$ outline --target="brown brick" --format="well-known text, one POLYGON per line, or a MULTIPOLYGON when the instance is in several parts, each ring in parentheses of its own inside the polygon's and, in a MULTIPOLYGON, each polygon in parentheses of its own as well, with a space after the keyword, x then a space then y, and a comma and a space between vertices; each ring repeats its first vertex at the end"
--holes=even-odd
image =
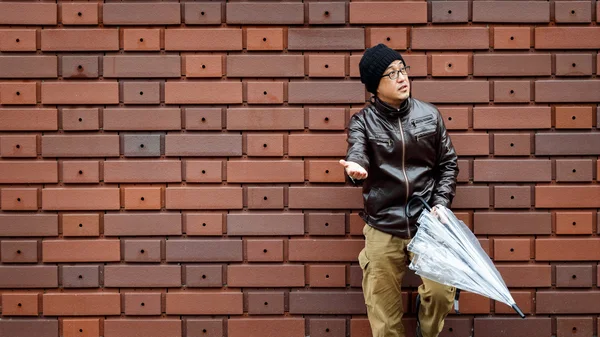
POLYGON ((346 125, 345 117, 346 115, 346 109, 342 108, 309 108, 308 117, 308 125, 309 129, 314 130, 344 130, 346 125))
POLYGON ((47 210, 101 210, 120 209, 119 188, 46 188, 42 190, 42 209, 47 210))
POLYGON ((307 281, 308 285, 312 288, 322 287, 331 288, 342 287, 342 288, 346 286, 346 269, 345 265, 308 265, 307 272, 307 281))
POLYGON ((469 156, 488 155, 490 150, 489 141, 489 135, 484 133, 451 133, 450 136, 454 147, 458 155, 463 156, 469 156))
POLYGON ((592 6, 584 1, 573 2, 567 1, 556 1, 555 4, 555 21, 562 23, 590 23, 592 20, 592 6))
POLYGON ((466 1, 446 1, 442 2, 432 2, 432 23, 466 23, 470 20, 469 7, 469 3, 466 1))
POLYGON ((345 134, 331 134, 327 135, 311 134, 293 134, 288 137, 289 156, 322 156, 324 157, 329 156, 342 157, 345 155, 347 146, 345 134))
POLYGON ((117 56, 103 56, 103 74, 105 78, 119 77, 120 78, 152 78, 181 77, 181 58, 177 55, 158 55, 148 56, 150 55, 138 56, 121 55, 117 56))
POLYGON ((493 81, 494 89, 494 102, 499 103, 527 103, 532 100, 531 91, 531 82, 527 81, 493 81))
POLYGON ((489 82, 485 81, 413 81, 412 85, 413 95, 418 98, 429 102, 440 103, 461 103, 465 102, 478 103, 489 103, 490 97, 489 82))
POLYGON ((61 267, 61 285, 65 288, 98 288, 100 284, 100 265, 65 265, 61 267))
POLYGON ((125 293, 123 297, 124 297, 124 311, 126 315, 159 315, 162 313, 161 306, 161 293, 125 293))
POLYGON ((223 265, 187 265, 185 268, 185 282, 187 287, 199 287, 203 288, 210 287, 214 287, 221 288, 223 285, 223 265))
POLYGON ((226 3, 226 24, 304 24, 304 6, 300 3, 226 3))
POLYGON ((556 54, 556 65, 555 74, 558 76, 591 76, 593 73, 593 55, 589 54, 556 54))
POLYGON ((556 227, 555 231, 557 235, 570 234, 593 234, 593 214, 590 212, 556 212, 556 227))
POLYGON ((365 103, 364 86, 362 83, 353 81, 340 81, 336 82, 328 81, 303 81, 299 82, 290 82, 288 85, 288 102, 291 103, 317 104, 334 103, 365 103))
POLYGON ((58 172, 57 163, 53 161, 39 161, 35 162, 29 161, 4 161, 0 163, 0 170, 2 174, 0 177, 0 183, 58 183, 58 172))
POLYGON ((536 238, 535 243, 536 261, 592 261, 597 259, 600 254, 600 241, 586 238, 575 238, 571 239, 567 238, 536 238))
POLYGON ((591 160, 581 159, 583 160, 556 160, 556 182, 585 182, 593 180, 593 164, 591 160))
POLYGON ((161 87, 159 82, 122 82, 121 87, 122 94, 121 95, 121 102, 127 104, 157 104, 161 102, 161 87))
POLYGON ((310 77, 345 77, 345 59, 344 55, 332 55, 314 54, 308 56, 308 73, 310 77))
POLYGON ((309 29, 305 28, 288 28, 288 50, 363 50, 365 47, 365 41, 364 28, 313 28, 309 29))
POLYGON ((350 24, 410 24, 427 23, 427 7, 425 2, 406 2, 402 3, 374 2, 369 3, 365 2, 353 2, 349 4, 350 24))
POLYGON ((494 35, 494 39, 493 48, 497 50, 509 49, 512 50, 528 50, 531 46, 531 38, 532 32, 530 27, 494 27, 493 33, 494 35))
POLYGON ((44 29, 41 33, 41 49, 44 51, 117 51, 119 48, 119 38, 117 29, 44 29))
POLYGON ((2 310, 3 316, 38 316, 39 314, 38 304, 39 300, 39 293, 4 293, 2 296, 2 310))
POLYGON ((166 244, 166 260, 169 262, 229 262, 242 261, 243 257, 242 240, 186 240, 182 240, 169 240, 166 244))
POLYGON ((600 309, 600 292, 596 291, 538 291, 536 294, 536 314, 592 314, 598 312, 600 309))
POLYGON ((214 51, 238 50, 242 50, 242 29, 236 28, 208 28, 204 29, 165 29, 165 50, 214 51))
POLYGON ((544 208, 597 208, 600 202, 600 187, 592 185, 584 186, 577 186, 562 185, 558 186, 535 186, 535 192, 536 198, 535 207, 544 208))
POLYGON ((494 207, 499 208, 530 208, 532 204, 531 187, 529 186, 495 186, 494 189, 494 207))
POLYGON ((233 214, 231 213, 227 215, 227 232, 229 236, 243 235, 245 236, 258 235, 265 236, 270 235, 274 236, 279 235, 304 235, 304 215, 301 213, 283 213, 251 214, 247 213, 241 214, 233 214))
POLYGON ((359 253, 364 247, 364 241, 362 240, 347 239, 343 240, 316 239, 291 239, 289 242, 289 261, 356 261, 359 253))
POLYGON ((0 24, 5 25, 57 25, 57 5, 54 3, 25 3, 9 2, 0 4, 0 24))
POLYGON ((245 241, 245 257, 247 261, 252 262, 283 262, 284 247, 282 240, 264 240, 256 240, 250 239, 245 241))
POLYGON ((247 198, 246 203, 249 209, 282 209, 284 206, 284 187, 247 187, 247 198))
POLYGON ((214 188, 210 187, 186 188, 169 187, 166 190, 165 196, 167 209, 242 209, 242 189, 238 187, 218 187, 214 188))
POLYGON ((572 133, 563 132, 559 133, 540 133, 536 134, 535 143, 536 155, 595 155, 600 154, 600 134, 594 133, 572 133))
POLYGON ((0 236, 5 237, 44 236, 58 236, 58 216, 54 214, 0 214, 0 236))
POLYGON ((300 130, 304 129, 304 109, 298 108, 231 108, 227 110, 227 130, 300 130))
POLYGON ((248 134, 246 144, 246 151, 247 155, 252 156, 274 156, 281 157, 284 153, 283 134, 248 134))
POLYGON ((590 102, 600 100, 600 81, 586 80, 563 80, 559 81, 555 80, 540 80, 535 82, 535 102, 590 102))
POLYGON ((39 266, 4 266, 0 267, 0 288, 50 288, 58 286, 58 266, 39 266))
POLYGON ((531 336, 545 336, 552 335, 552 319, 549 317, 528 317, 528 319, 524 320, 520 318, 500 317, 487 318, 485 317, 480 318, 478 317, 474 319, 474 334, 482 334, 488 337, 497 337, 512 336, 521 334, 525 334, 531 336))
POLYGON ((338 161, 333 160, 329 161, 323 160, 309 160, 308 163, 308 180, 311 182, 345 182, 345 173, 344 168, 340 165, 338 161))
POLYGON ((169 82, 165 83, 165 103, 170 104, 227 104, 242 103, 242 82, 197 82, 187 81, 185 82, 169 82))
POLYGON ((240 292, 229 291, 225 292, 220 291, 196 293, 189 291, 183 292, 169 292, 166 296, 166 314, 171 315, 238 315, 243 313, 243 294, 240 292))
POLYGON ((252 337, 275 336, 280 336, 284 330, 285 332, 285 337, 301 337, 305 336, 305 319, 300 317, 287 317, 285 318, 279 318, 275 319, 271 318, 230 318, 228 321, 228 332, 227 336, 232 337, 252 337))
POLYGON ((120 244, 119 240, 45 240, 42 242, 43 262, 101 262, 120 261, 120 244))
POLYGON ((99 72, 99 56, 86 56, 66 55, 61 57, 61 65, 59 68, 59 76, 66 78, 98 78, 100 73, 99 72))
POLYGON ((135 288, 164 287, 179 287, 182 285, 181 274, 181 265, 106 265, 104 268, 104 287, 135 288))
POLYGON ((551 126, 551 107, 546 107, 521 106, 517 108, 511 107, 475 107, 473 110, 473 129, 549 129, 551 126))
POLYGON ((531 135, 528 133, 495 133, 494 136, 494 156, 528 156, 532 153, 531 144, 531 135))
POLYGON ((32 51, 36 51, 37 47, 36 29, 7 29, 5 30, 0 30, 0 51, 21 52, 32 51))
POLYGON ((600 48, 600 27, 535 27, 535 49, 596 49, 600 48))
POLYGON ((146 108, 109 108, 103 110, 103 130, 113 130, 117 131, 126 130, 180 130, 182 125, 181 118, 181 112, 179 108, 154 108, 150 111, 146 108))
POLYGON ((500 239, 496 238, 494 241, 494 261, 528 261, 531 257, 532 253, 531 248, 531 239, 524 238, 520 239, 500 239))
POLYGON ((368 30, 367 41, 367 47, 372 47, 382 43, 386 45, 390 48, 397 50, 406 50, 408 47, 408 30, 405 28, 391 28, 371 28, 368 30))
POLYGON ((345 235, 345 214, 341 213, 308 213, 308 231, 309 235, 345 235))
POLYGON ((72 236, 99 236, 100 232, 100 219, 99 214, 62 214, 62 232, 65 237, 72 236))
POLYGON ((592 107, 588 106, 555 106, 555 125, 557 129, 590 129, 593 125, 593 111, 592 107))
POLYGON ((283 29, 279 28, 247 28, 246 33, 245 46, 247 50, 252 51, 262 50, 263 51, 280 51, 284 49, 284 44, 283 29))
POLYGON ((456 196, 453 201, 452 206, 459 209, 464 208, 489 208, 490 204, 490 191, 488 186, 462 186, 458 185, 456 189, 456 196))
POLYGON ((285 313, 284 292, 276 292, 270 291, 266 292, 254 291, 249 291, 246 296, 246 304, 247 310, 249 315, 281 315, 285 313))
POLYGON ((98 25, 98 19, 99 5, 96 3, 62 3, 59 5, 61 12, 60 10, 61 23, 65 25, 98 25))
POLYGON ((280 104, 284 102, 284 82, 248 82, 246 88, 246 101, 250 104, 280 104))
POLYGON ((182 335, 182 321, 178 319, 106 319, 104 322, 104 337, 126 337, 135 335, 139 335, 147 337, 177 337, 182 335))
POLYGON ((545 181, 550 182, 552 178, 552 171, 551 160, 538 160, 474 160, 474 181, 516 182, 539 181, 545 181))
POLYGON ((313 3, 308 3, 308 24, 343 24, 347 22, 346 16, 347 8, 346 10, 347 5, 345 3, 335 2, 313 3))
POLYGON ((550 54, 539 53, 533 54, 493 54, 484 53, 480 54, 474 54, 473 59, 473 76, 550 76, 552 72, 552 58, 550 54))
POLYGON ((122 36, 123 44, 123 49, 126 51, 159 51, 161 48, 161 40, 160 35, 161 33, 160 29, 123 29, 123 38, 122 36))
POLYGON ((104 161, 104 182, 129 182, 133 183, 150 182, 178 182, 182 181, 181 170, 181 162, 177 160, 146 161, 148 160, 120 161, 104 161))
POLYGON ((473 3, 473 22, 494 22, 503 23, 510 22, 521 23, 550 22, 550 4, 546 2, 534 1, 506 2, 478 1, 473 3))
POLYGON ((202 77, 207 78, 212 77, 219 78, 223 76, 223 57, 220 55, 186 55, 183 70, 184 75, 189 78, 196 77, 202 77))
POLYGON ((61 180, 65 183, 98 183, 100 180, 100 170, 98 161, 65 161, 60 164, 61 172, 60 176, 61 180))
POLYGON ((22 135, 6 136, 0 136, 0 156, 5 157, 34 157, 38 154, 37 147, 37 139, 36 135, 22 135))
POLYGON ((120 302, 120 293, 47 293, 43 295, 43 314, 46 316, 72 316, 105 315, 119 315, 121 311, 120 302))
POLYGON ((181 235, 182 231, 182 222, 180 213, 137 213, 108 213, 104 215, 104 234, 107 236, 149 236, 156 235, 160 236, 171 235, 181 235))
POLYGON ((304 76, 304 59, 302 55, 246 55, 227 55, 227 77, 300 77, 304 76))
POLYGON ((212 3, 204 2, 202 3, 184 3, 184 20, 187 25, 192 25, 196 24, 200 25, 215 24, 222 24, 222 7, 223 7, 221 3, 212 3))
POLYGON ((161 196, 161 187, 139 187, 131 188, 123 188, 124 209, 129 210, 160 210, 162 205, 161 196))
POLYGON ((485 235, 526 235, 528 234, 547 235, 551 234, 552 229, 551 218, 551 214, 543 212, 474 212, 474 233, 485 235))
POLYGON ((557 287, 574 287, 587 288, 592 287, 593 281, 593 272, 592 265, 556 265, 556 283, 557 287))
POLYGON ((58 336, 59 326, 59 321, 56 319, 41 319, 38 318, 34 319, 23 319, 15 320, 5 319, 0 322, 0 331, 4 336, 23 337, 31 336, 48 337, 53 337, 58 336))
POLYGON ((580 336, 593 335, 594 326, 592 317, 557 317, 557 328, 557 337, 576 336, 580 336))
POLYGON ((364 302, 364 298, 362 292, 354 291, 319 292, 311 291, 294 291, 290 293, 290 314, 330 314, 334 313, 339 314, 366 314, 366 309, 364 302))
POLYGON ((112 3, 107 3, 103 5, 103 23, 106 25, 138 25, 142 24, 151 25, 156 25, 181 24, 181 5, 174 3, 112 3))
POLYGON ((53 131, 58 129, 58 124, 57 109, 47 109, 0 109, 0 130, 7 131, 32 131, 51 130, 53 131))
POLYGON ((453 77, 468 76, 472 71, 470 64, 469 58, 469 54, 434 54, 431 61, 432 63, 432 75, 438 77, 453 77))
POLYGON ((231 134, 223 134, 181 135, 174 134, 165 136, 165 154, 168 156, 241 156, 242 152, 242 139, 241 135, 231 134))
POLYGON ((1 259, 2 263, 38 263, 38 242, 34 240, 14 240, 8 241, 4 240, 6 241, 2 241, 1 253, 2 257, 1 259))
POLYGON ((183 231, 189 236, 193 235, 206 236, 221 236, 224 232, 224 227, 223 225, 224 217, 222 213, 186 213, 184 216, 183 231))
POLYGON ((189 130, 220 130, 224 128, 223 121, 223 113, 221 108, 185 108, 185 128, 189 130))
POLYGON ((428 27, 426 28, 416 28, 412 29, 412 49, 416 50, 427 49, 437 49, 441 50, 446 49, 457 50, 488 49, 490 45, 489 40, 489 29, 482 27, 458 28, 447 28, 449 27, 439 28, 428 27))
POLYGON ((549 265, 517 264, 504 264, 496 266, 507 286, 510 287, 524 288, 531 287, 550 287, 552 283, 552 267, 549 265))
MULTIPOLYGON (((57 77, 58 66, 57 57, 48 55, 40 56, 9 56, 3 55, 0 59, 0 78, 53 78, 57 77)), ((2 50, 5 43, 1 40, 0 45, 0 50, 2 50)), ((0 32, 0 36, 2 36, 2 32, 0 32)))
POLYGON ((36 104, 38 101, 37 96, 37 84, 34 82, 13 82, 9 83, 0 83, 0 103, 7 105, 19 105, 36 104))
POLYGON ((263 182, 304 182, 304 163, 301 161, 229 161, 227 167, 227 182, 254 182, 258 183, 263 182))
POLYGON ((42 94, 41 102, 44 104, 115 104, 119 103, 118 82, 46 82, 42 83, 41 90, 42 94))
POLYGON ((471 113, 468 108, 464 107, 439 107, 438 109, 443 117, 445 126, 449 130, 465 130, 469 128, 469 119, 471 113))
POLYGON ((75 131, 96 130, 100 130, 100 119, 99 117, 100 113, 98 108, 82 108, 84 109, 76 108, 71 109, 69 108, 64 108, 61 112, 61 125, 63 130, 68 131, 75 131))
POLYGON ((2 210, 7 211, 20 211, 31 210, 33 211, 38 210, 39 205, 38 196, 38 188, 4 188, 0 191, 1 193, 1 200, 2 210))
POLYGON ((363 204, 362 193, 361 189, 356 188, 338 187, 289 187, 289 207, 293 209, 302 208, 325 209, 363 209, 363 204))
POLYGON ((302 287, 305 285, 304 272, 304 266, 300 265, 264 265, 256 264, 254 265, 229 265, 227 272, 227 285, 233 287, 302 287))

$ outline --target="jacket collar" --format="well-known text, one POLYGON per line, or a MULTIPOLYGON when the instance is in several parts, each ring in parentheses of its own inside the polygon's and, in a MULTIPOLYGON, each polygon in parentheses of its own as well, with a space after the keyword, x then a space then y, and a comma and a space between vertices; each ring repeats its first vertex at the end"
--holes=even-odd
POLYGON ((381 101, 378 97, 373 97, 370 102, 373 104, 377 111, 386 116, 397 118, 403 118, 409 114, 412 106, 412 98, 409 98, 404 101, 398 109, 393 107, 385 102, 381 101))

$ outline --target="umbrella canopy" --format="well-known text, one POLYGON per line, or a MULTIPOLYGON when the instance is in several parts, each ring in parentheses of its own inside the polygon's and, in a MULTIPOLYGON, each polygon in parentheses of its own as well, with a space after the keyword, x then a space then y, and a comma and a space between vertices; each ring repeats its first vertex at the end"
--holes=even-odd
POLYGON ((409 267, 421 276, 440 283, 482 295, 504 303, 511 306, 522 318, 526 317, 517 306, 500 274, 489 257, 485 252, 477 239, 467 226, 461 221, 446 207, 439 205, 434 207, 435 215, 422 198, 418 197, 411 200, 407 206, 407 211, 413 200, 420 200, 426 207, 418 218, 419 230, 406 248, 415 254, 409 267))

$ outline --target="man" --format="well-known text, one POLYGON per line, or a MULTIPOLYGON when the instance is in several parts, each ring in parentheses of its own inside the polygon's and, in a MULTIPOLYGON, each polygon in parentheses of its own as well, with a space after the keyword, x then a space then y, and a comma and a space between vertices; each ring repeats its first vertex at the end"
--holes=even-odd
MULTIPOLYGON (((402 324, 403 310, 401 291, 402 280, 407 268, 407 256, 412 259, 412 253, 406 251, 406 247, 418 229, 416 222, 419 209, 411 209, 409 214, 417 214, 410 218, 405 215, 405 207, 411 196, 421 196, 432 206, 439 205, 449 207, 455 194, 456 178, 458 174, 457 157, 438 110, 432 105, 411 97, 408 75, 409 69, 400 54, 384 45, 380 44, 366 50, 359 64, 361 81, 374 96, 369 104, 350 119, 348 134, 348 150, 345 160, 340 160, 350 178, 355 182, 360 181, 363 187, 364 209, 361 215, 366 224, 363 230, 366 239, 365 246, 358 257, 363 273, 363 290, 373 337, 405 337, 404 328, 402 324)), ((426 337, 438 336, 443 327, 445 317, 451 311, 456 289, 423 278, 423 283, 418 289, 419 299, 417 334, 426 337)))

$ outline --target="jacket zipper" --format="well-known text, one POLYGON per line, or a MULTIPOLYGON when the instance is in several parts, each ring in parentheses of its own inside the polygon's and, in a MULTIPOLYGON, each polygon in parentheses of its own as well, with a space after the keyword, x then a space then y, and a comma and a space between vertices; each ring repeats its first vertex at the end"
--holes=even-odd
MULTIPOLYGON (((399 124, 402 142, 402 171, 405 178, 406 189, 406 193, 405 206, 408 202, 409 194, 409 187, 408 178, 406 174, 405 167, 405 157, 406 143, 404 134, 401 122, 401 119, 398 119, 398 124, 399 124)), ((409 239, 411 238, 409 222, 408 218, 405 214, 406 222, 407 234, 409 239)))

